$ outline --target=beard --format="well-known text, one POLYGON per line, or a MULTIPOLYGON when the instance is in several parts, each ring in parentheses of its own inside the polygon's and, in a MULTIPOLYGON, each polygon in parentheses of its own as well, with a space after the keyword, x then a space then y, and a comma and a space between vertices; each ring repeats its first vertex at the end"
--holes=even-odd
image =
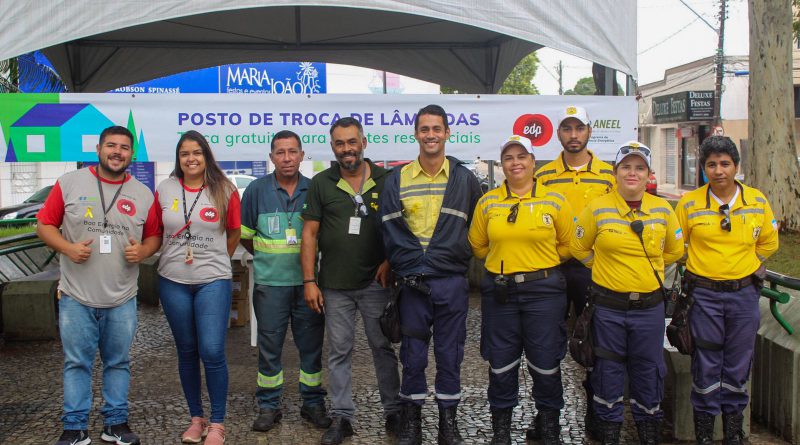
POLYGON ((564 150, 571 153, 578 153, 587 148, 588 143, 586 144, 582 144, 578 147, 577 148, 567 145, 564 146, 564 150))
MULTIPOLYGON (((102 157, 98 159, 99 165, 102 169, 109 173, 113 175, 118 175, 124 173, 131 163, 130 159, 127 163, 124 163, 120 168, 116 169, 111 167, 109 161, 109 157, 102 157)), ((120 157, 116 159, 121 159, 120 157)))
POLYGON ((337 156, 337 160, 340 166, 345 169, 349 171, 356 171, 364 161, 363 153, 357 153, 350 151, 337 156), (345 156, 354 156, 355 158, 353 161, 348 163, 343 160, 345 156))

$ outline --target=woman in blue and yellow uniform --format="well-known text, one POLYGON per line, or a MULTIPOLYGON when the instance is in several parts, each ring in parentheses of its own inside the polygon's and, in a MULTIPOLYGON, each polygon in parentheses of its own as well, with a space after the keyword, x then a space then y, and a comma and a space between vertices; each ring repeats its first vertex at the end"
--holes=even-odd
POLYGON ((564 404, 560 364, 565 354, 566 330, 564 317, 566 280, 557 266, 569 258, 569 240, 572 230, 571 209, 562 195, 538 183, 533 176, 535 162, 530 140, 515 135, 506 140, 501 149, 501 163, 506 179, 501 186, 486 193, 476 207, 469 233, 469 240, 476 258, 485 258, 486 271, 482 284, 482 326, 481 347, 482 355, 490 364, 488 396, 492 414, 493 444, 512 444, 510 435, 512 411, 518 403, 518 372, 524 350, 528 369, 534 381, 533 394, 541 428, 542 441, 546 445, 559 444, 559 414, 564 404))
POLYGON ((677 218, 668 202, 645 192, 650 170, 650 149, 634 140, 619 148, 614 168, 618 190, 590 202, 578 218, 570 246, 571 254, 592 269, 592 281, 588 297, 595 307, 592 330, 596 359, 590 381, 594 391, 593 404, 599 422, 604 444, 618 444, 624 409, 623 402, 625 375, 629 377, 630 403, 641 444, 657 444, 662 414, 660 403, 663 397, 663 382, 666 370, 662 352, 664 337, 664 313, 662 285, 664 266, 678 260, 683 254, 683 243, 677 218))
POLYGON ((700 163, 708 180, 708 184, 684 195, 675 209, 688 247, 685 280, 686 290, 694 302, 688 317, 695 347, 692 357, 692 372, 693 380, 691 400, 693 406, 696 438, 698 444, 711 444, 715 417, 721 413, 723 418, 724 444, 742 444, 743 412, 749 401, 746 386, 752 361, 756 334, 759 326, 759 279, 756 275, 765 260, 778 249, 777 225, 769 204, 762 192, 734 180, 740 158, 736 145, 727 137, 713 136, 706 139, 700 146, 700 163))

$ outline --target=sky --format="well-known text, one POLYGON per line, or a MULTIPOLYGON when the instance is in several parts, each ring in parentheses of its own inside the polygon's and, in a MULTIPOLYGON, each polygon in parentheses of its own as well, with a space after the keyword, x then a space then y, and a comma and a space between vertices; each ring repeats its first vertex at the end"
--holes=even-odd
MULTIPOLYGON (((637 60, 638 84, 642 85, 663 79, 666 69, 716 54, 717 34, 679 0, 638 0, 637 35, 637 60)), ((558 94, 557 72, 555 68, 561 60, 563 66, 563 91, 573 88, 579 78, 591 76, 591 62, 550 49, 545 48, 536 52, 541 62, 534 81, 541 94, 558 94)), ((725 26, 725 41, 724 50, 726 55, 747 55, 749 46, 749 26, 746 0, 728 0, 728 15, 725 26)), ((719 0, 683 0, 714 27, 718 27, 719 0)), ((623 77, 619 76, 620 84, 624 85, 623 77)))
MULTIPOLYGON (((637 35, 637 56, 638 84, 642 85, 663 79, 666 69, 716 54, 717 34, 679 0, 638 0, 637 35)), ((558 95, 557 66, 560 60, 563 65, 563 91, 573 88, 579 78, 591 76, 591 62, 548 48, 537 51, 540 63, 534 83, 542 95, 558 95)), ((368 69, 338 65, 328 65, 328 91, 339 93, 370 93, 381 86, 380 72, 368 69)), ((749 30, 746 0, 727 0, 728 6, 725 35, 725 55, 747 55, 749 45, 749 30)), ((713 27, 717 27, 720 0, 683 0, 686 4, 696 11, 713 27)), ((433 94, 438 93, 438 85, 401 76, 399 80, 400 92, 408 94, 416 93, 433 94)), ((625 85, 624 76, 620 74, 617 79, 621 85, 625 85)))

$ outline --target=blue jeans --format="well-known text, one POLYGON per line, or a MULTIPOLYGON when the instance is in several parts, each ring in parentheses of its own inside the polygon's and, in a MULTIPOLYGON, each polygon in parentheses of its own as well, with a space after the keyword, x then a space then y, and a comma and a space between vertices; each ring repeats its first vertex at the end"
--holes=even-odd
POLYGON ((210 422, 215 423, 223 423, 225 417, 228 382, 228 371, 225 350, 227 327, 231 303, 231 279, 221 279, 202 284, 189 285, 175 282, 159 276, 160 295, 162 306, 174 337, 177 351, 179 375, 191 417, 204 417, 201 398, 201 375, 199 361, 203 362, 211 408, 210 422))
POLYGON ((257 401, 260 408, 279 409, 284 380, 281 359, 284 342, 289 322, 291 320, 294 343, 297 347, 300 355, 299 390, 305 405, 310 406, 324 404, 325 391, 322 386, 322 349, 324 334, 324 316, 311 310, 305 303, 303 286, 271 286, 255 284, 253 298, 254 309, 257 321, 257 343, 259 351, 258 361, 259 369, 257 380, 258 388, 256 394, 257 401))
POLYGON ((400 382, 397 356, 392 345, 380 329, 379 319, 389 298, 389 291, 374 281, 364 289, 348 290, 323 289, 326 316, 325 321, 328 338, 328 362, 329 384, 331 395, 331 415, 343 417, 352 420, 355 412, 355 407, 352 397, 352 354, 354 342, 356 319, 356 313, 360 312, 364 325, 365 333, 372 353, 379 393, 385 416, 396 413, 400 410, 399 393, 400 382))
POLYGON ((101 411, 104 418, 104 425, 109 426, 128 422, 128 393, 130 380, 129 351, 134 337, 137 324, 136 299, 132 298, 122 305, 111 308, 94 308, 86 306, 63 293, 59 303, 59 326, 64 354, 64 413, 61 419, 65 429, 83 430, 88 429, 88 414, 92 404, 92 369, 95 356, 99 348, 103 369, 103 387, 102 392, 105 403, 101 411))

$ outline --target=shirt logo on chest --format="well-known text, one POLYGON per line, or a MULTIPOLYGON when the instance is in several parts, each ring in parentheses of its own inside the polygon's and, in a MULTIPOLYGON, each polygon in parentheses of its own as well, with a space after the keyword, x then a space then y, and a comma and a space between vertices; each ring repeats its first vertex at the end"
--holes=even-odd
POLYGON ((122 199, 118 201, 116 206, 118 211, 123 214, 129 216, 133 216, 136 212, 136 208, 133 202, 126 199, 122 199))
POLYGON ((213 223, 219 221, 219 213, 216 208, 210 207, 206 207, 201 210, 199 214, 200 218, 204 221, 213 223))

